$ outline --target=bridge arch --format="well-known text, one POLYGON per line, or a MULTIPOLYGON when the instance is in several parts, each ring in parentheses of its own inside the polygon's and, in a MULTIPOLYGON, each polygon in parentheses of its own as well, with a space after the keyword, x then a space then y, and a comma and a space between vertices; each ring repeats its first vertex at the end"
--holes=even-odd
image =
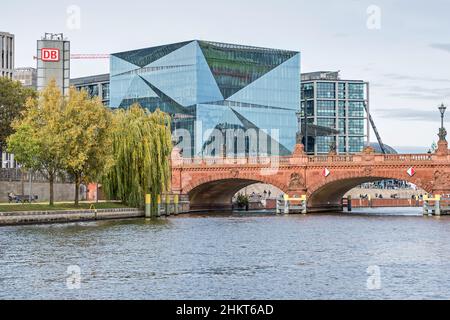
POLYGON ((232 199, 235 194, 246 187, 259 183, 271 185, 286 193, 287 193, 288 187, 273 177, 261 175, 255 176, 253 172, 245 173, 229 172, 231 173, 219 173, 206 176, 191 182, 183 188, 183 194, 187 194, 189 196, 190 206, 191 210, 207 210, 205 209, 215 210, 230 209, 232 206, 232 199))
POLYGON ((420 188, 429 193, 432 193, 432 186, 428 183, 423 183, 421 178, 413 177, 407 176, 409 175, 392 173, 386 174, 365 175, 357 172, 347 172, 349 173, 342 174, 327 178, 325 181, 321 181, 313 184, 308 188, 308 207, 314 208, 320 210, 321 208, 328 209, 333 206, 339 207, 345 194, 354 188, 362 184, 385 180, 396 180, 405 181, 416 185, 420 188))

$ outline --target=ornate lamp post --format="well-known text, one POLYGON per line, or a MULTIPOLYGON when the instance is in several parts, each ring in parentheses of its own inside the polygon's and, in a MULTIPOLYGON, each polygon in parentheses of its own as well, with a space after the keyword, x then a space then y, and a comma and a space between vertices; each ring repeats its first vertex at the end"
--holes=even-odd
MULTIPOLYGON (((305 152, 306 146, 307 137, 304 137, 303 133, 302 122, 302 115, 303 115, 300 111, 295 114, 297 115, 298 123, 298 130, 296 136, 296 146, 293 154, 299 156, 303 154, 305 152), (304 138, 305 139, 305 143, 303 143, 304 138)), ((306 132, 306 127, 305 129, 305 134, 306 132)))
POLYGON ((447 157, 449 153, 448 147, 448 143, 446 139, 447 133, 447 131, 444 126, 444 115, 447 108, 443 103, 438 107, 441 115, 441 128, 440 126, 438 137, 439 135, 438 147, 435 153, 439 156, 443 156, 447 157))
POLYGON ((446 140, 447 132, 445 128, 444 127, 444 118, 445 112, 447 107, 442 103, 438 108, 441 114, 441 127, 439 131, 439 139, 443 141, 444 140, 446 140))

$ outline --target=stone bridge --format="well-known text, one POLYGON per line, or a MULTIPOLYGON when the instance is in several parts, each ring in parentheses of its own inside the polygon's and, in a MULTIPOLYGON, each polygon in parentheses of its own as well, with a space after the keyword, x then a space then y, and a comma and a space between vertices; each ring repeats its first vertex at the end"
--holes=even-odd
POLYGON ((203 210, 230 209, 232 204, 232 197, 241 189, 256 183, 270 184, 280 189, 291 197, 307 196, 308 212, 331 211, 342 210, 341 203, 343 197, 348 191, 361 184, 387 179, 403 180, 414 184, 431 194, 450 194, 450 156, 447 141, 441 140, 437 151, 432 154, 402 154, 390 155, 378 154, 370 147, 365 149, 362 153, 353 155, 342 155, 331 154, 323 156, 307 156, 303 150, 303 145, 297 144, 292 156, 284 157, 235 158, 183 159, 175 149, 172 158, 172 192, 178 194, 189 196, 191 210, 203 210))

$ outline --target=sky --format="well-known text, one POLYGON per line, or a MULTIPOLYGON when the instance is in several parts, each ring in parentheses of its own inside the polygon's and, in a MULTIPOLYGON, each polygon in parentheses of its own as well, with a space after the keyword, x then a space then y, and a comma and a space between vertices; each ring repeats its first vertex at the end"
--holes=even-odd
MULTIPOLYGON (((87 54, 106 54, 194 39, 250 45, 300 51, 302 55, 302 73, 323 70, 341 71, 341 78, 364 80, 370 82, 370 102, 371 112, 384 142, 404 152, 413 151, 427 151, 436 138, 441 117, 436 107, 443 102, 450 106, 450 18, 450 0, 411 1, 405 0, 226 0, 129 0, 125 1, 89 0, 43 0, 37 1, 15 0, 2 3, 0 15, 0 30, 16 34, 16 67, 35 66, 36 42, 45 32, 62 33, 71 41, 72 53, 87 54)), ((109 72, 109 60, 73 60, 71 66, 71 78, 109 72)))

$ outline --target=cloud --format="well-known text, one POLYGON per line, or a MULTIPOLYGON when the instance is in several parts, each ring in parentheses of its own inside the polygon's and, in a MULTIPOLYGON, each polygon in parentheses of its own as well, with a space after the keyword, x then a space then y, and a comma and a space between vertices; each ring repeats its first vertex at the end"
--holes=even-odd
POLYGON ((431 47, 435 49, 442 50, 450 53, 450 43, 433 43, 435 44, 430 44, 430 48, 431 47))
POLYGON ((344 32, 340 33, 335 33, 333 36, 337 38, 345 38, 350 37, 350 34, 346 33, 342 33, 344 32))
POLYGON ((383 74, 383 77, 391 80, 400 81, 416 81, 437 82, 450 82, 450 78, 443 78, 425 77, 421 76, 421 77, 417 76, 413 76, 404 74, 392 73, 385 73, 387 74, 383 74))
POLYGON ((450 97, 450 88, 426 88, 419 86, 406 86, 404 87, 396 88, 396 90, 390 93, 390 96, 411 99, 432 100, 434 101, 438 100, 443 101, 450 97))
POLYGON ((430 149, 422 146, 393 146, 393 147, 398 153, 403 154, 412 154, 425 153, 430 149))
POLYGON ((438 125, 440 124, 440 115, 437 109, 433 108, 425 108, 422 110, 402 108, 393 108, 391 109, 378 109, 375 111, 377 115, 381 117, 405 121, 411 121, 432 122, 438 125))

